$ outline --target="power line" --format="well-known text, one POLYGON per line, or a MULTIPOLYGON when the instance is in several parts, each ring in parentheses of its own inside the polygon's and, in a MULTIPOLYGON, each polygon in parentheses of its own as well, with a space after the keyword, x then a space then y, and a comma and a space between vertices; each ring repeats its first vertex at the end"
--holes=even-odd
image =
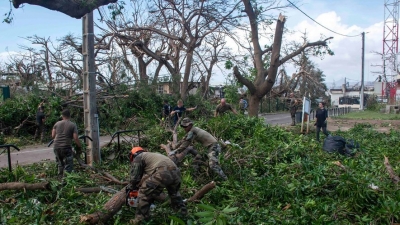
POLYGON ((334 33, 342 36, 351 37, 356 37, 361 36, 361 34, 355 35, 347 35, 336 32, 326 27, 315 20, 308 15, 300 9, 294 4, 291 1, 287 0, 290 4, 291 4, 298 10, 310 19, 322 27, 334 33))

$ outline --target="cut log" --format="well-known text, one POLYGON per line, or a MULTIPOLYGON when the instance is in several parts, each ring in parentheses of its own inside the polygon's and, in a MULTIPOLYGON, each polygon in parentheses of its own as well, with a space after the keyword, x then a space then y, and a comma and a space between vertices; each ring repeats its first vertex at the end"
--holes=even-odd
POLYGON ((386 156, 384 156, 384 164, 388 172, 390 177, 395 184, 396 184, 400 181, 400 177, 397 175, 395 173, 386 156))
POLYGON ((98 223, 107 221, 109 219, 119 211, 125 203, 126 195, 125 188, 121 189, 118 193, 114 194, 112 198, 104 205, 102 210, 93 213, 88 215, 84 215, 80 217, 80 223, 98 224, 98 223))
POLYGON ((31 183, 14 182, 11 182, 7 183, 0 183, 0 191, 7 190, 19 190, 23 189, 28 190, 50 190, 50 184, 47 182, 37 183, 29 184, 31 183))
POLYGON ((216 187, 216 185, 214 181, 211 182, 205 185, 190 198, 186 201, 188 202, 192 202, 197 201, 203 198, 206 193, 207 193, 216 187))

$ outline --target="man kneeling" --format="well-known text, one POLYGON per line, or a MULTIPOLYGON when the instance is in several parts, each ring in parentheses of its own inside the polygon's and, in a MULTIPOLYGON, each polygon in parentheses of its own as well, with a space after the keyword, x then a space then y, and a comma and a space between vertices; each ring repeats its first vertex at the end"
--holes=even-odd
POLYGON ((163 191, 165 187, 171 200, 172 206, 174 210, 179 210, 182 216, 186 216, 187 212, 186 206, 179 192, 181 184, 181 173, 179 169, 171 159, 164 155, 158 153, 146 152, 142 147, 134 147, 129 154, 129 157, 131 164, 130 183, 127 189, 134 190, 138 190, 138 206, 137 206, 135 219, 130 222, 134 224, 140 224, 141 221, 150 219, 150 206, 154 201, 163 191), (141 183, 142 178, 144 175, 149 177, 141 183))

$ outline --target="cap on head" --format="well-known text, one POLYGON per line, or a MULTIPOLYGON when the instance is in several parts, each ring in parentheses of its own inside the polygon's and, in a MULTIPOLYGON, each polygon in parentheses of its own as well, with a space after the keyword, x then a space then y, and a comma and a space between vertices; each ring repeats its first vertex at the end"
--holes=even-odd
POLYGON ((136 156, 144 151, 145 151, 142 147, 138 146, 139 147, 133 147, 129 154, 129 158, 132 163, 133 160, 136 156))
POLYGON ((180 123, 180 125, 186 127, 194 123, 188 118, 184 118, 180 123))

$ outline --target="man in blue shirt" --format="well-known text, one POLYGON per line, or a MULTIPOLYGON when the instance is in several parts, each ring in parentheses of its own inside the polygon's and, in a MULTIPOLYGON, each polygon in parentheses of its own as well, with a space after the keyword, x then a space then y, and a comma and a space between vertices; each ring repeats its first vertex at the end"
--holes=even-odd
POLYGON ((170 115, 173 116, 174 116, 173 123, 174 121, 173 125, 175 126, 178 120, 183 116, 183 112, 188 111, 192 111, 196 109, 198 107, 188 108, 186 109, 183 104, 183 102, 182 100, 178 100, 177 105, 172 111, 170 115))

